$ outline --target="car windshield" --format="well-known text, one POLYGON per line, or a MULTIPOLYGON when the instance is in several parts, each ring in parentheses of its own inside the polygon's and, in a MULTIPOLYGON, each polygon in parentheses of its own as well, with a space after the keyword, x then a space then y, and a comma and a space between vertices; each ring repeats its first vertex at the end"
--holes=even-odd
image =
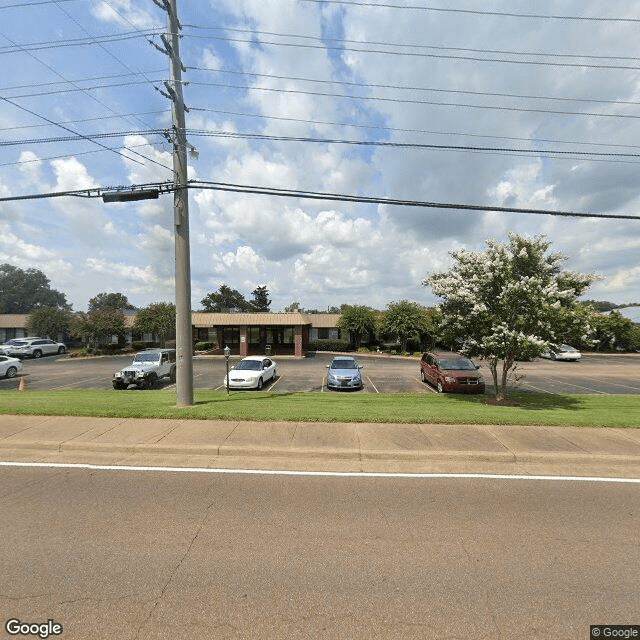
POLYGON ((441 369, 446 370, 475 370, 475 365, 469 360, 465 358, 452 358, 448 359, 444 359, 440 360, 439 364, 441 369))
POLYGON ((261 361, 255 360, 241 360, 235 367, 236 370, 247 370, 260 371, 262 366, 261 361))
POLYGON ((20 340, 14 339, 10 339, 4 344, 8 345, 12 345, 14 346, 18 345, 25 344, 25 342, 20 340))
POLYGON ((134 357, 134 362, 157 362, 160 358, 160 353, 139 353, 134 357))
POLYGON ((557 350, 561 352, 574 352, 577 350, 576 349, 570 346, 566 345, 557 345, 557 350))
POLYGON ((357 369, 357 365, 355 361, 346 359, 342 359, 340 360, 336 360, 332 361, 331 366, 332 369, 342 369, 340 370, 349 369, 357 369))

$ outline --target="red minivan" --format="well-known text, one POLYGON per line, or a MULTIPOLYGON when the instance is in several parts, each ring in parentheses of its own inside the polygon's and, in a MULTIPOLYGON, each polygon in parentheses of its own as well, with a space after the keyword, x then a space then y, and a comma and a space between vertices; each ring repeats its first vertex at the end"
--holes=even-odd
POLYGON ((429 383, 435 387, 439 393, 448 392, 476 393, 480 394, 485 392, 485 385, 482 375, 478 372, 479 367, 467 358, 456 355, 439 355, 431 353, 424 353, 421 359, 421 381, 429 383))

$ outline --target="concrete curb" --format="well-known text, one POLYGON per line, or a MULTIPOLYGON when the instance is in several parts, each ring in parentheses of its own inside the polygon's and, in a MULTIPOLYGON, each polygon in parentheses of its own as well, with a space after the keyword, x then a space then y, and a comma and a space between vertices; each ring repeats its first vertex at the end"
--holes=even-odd
POLYGON ((605 465, 636 464, 640 473, 640 456, 605 454, 554 452, 499 452, 483 451, 435 450, 363 450, 341 448, 319 449, 296 447, 280 447, 253 445, 248 446, 230 445, 213 446, 191 445, 129 444, 41 441, 12 441, 0 445, 0 457, 3 450, 44 451, 55 453, 97 453, 119 455, 163 455, 202 456, 218 458, 233 457, 251 457, 332 460, 425 462, 436 461, 515 463, 537 463, 576 464, 595 463, 605 465))

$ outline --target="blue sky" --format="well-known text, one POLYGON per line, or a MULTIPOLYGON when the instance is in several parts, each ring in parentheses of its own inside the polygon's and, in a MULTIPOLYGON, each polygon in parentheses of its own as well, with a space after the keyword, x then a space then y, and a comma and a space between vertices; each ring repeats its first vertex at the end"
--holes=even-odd
MULTIPOLYGON (((409 2, 341 2, 289 0, 178 0, 188 137, 199 156, 189 160, 190 179, 256 186, 438 202, 638 216, 640 144, 640 0, 577 1, 409 2), (406 148, 404 142, 432 147, 406 148)), ((568 258, 566 268, 603 275, 587 296, 622 303, 640 301, 640 220, 603 220, 317 201, 194 189, 190 191, 192 306, 224 283, 250 297, 255 286, 267 285, 276 312, 297 300, 303 307, 321 309, 346 303, 378 307, 406 298, 427 305, 438 302, 420 282, 429 272, 448 269, 452 249, 482 249, 486 238, 505 240, 509 232, 546 235, 568 258)), ((168 59, 152 45, 166 30, 166 14, 151 0, 0 0, 0 52, 3 64, 0 110, 0 197, 162 182, 172 179, 171 147, 161 131, 171 126, 169 101, 159 92, 168 76, 168 59)), ((85 310, 89 299, 102 291, 121 291, 137 306, 174 299, 173 198, 167 194, 156 201, 106 205, 100 199, 64 198, 0 202, 0 262, 42 270, 77 310, 85 310)))

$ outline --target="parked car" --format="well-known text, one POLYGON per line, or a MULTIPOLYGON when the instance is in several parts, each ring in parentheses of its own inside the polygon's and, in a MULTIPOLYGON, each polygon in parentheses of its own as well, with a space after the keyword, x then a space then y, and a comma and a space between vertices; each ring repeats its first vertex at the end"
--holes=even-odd
POLYGON ((160 378, 169 378, 172 383, 176 381, 176 354, 175 349, 149 349, 137 353, 129 366, 114 374, 112 381, 113 388, 117 390, 124 390, 131 384, 143 389, 151 389, 156 387, 160 378))
POLYGON ((363 383, 361 371, 362 367, 353 357, 347 356, 336 356, 327 367, 327 375, 326 384, 328 389, 363 389, 363 383))
POLYGON ((45 355, 62 354, 66 353, 66 347, 64 343, 55 342, 49 339, 37 337, 26 337, 28 338, 14 339, 10 341, 10 345, 8 350, 3 349, 7 355, 20 358, 27 357, 39 358, 45 355))
POLYGON ((0 376, 8 378, 14 378, 18 373, 22 371, 22 363, 19 359, 10 357, 5 355, 0 355, 0 376))
POLYGON ((421 359, 420 368, 421 380, 432 385, 437 389, 438 393, 449 392, 476 393, 481 394, 485 392, 485 385, 483 377, 478 371, 480 367, 467 358, 455 355, 438 355, 431 353, 424 353, 421 359))
MULTIPOLYGON (((277 374, 276 363, 268 357, 262 356, 247 356, 234 365, 229 373, 229 388, 240 389, 262 389, 266 382, 275 380, 277 374)), ((227 385, 227 376, 225 376, 223 383, 226 388, 227 385)))
POLYGON ((9 355, 9 353, 12 347, 18 342, 19 342, 19 339, 10 339, 5 343, 0 345, 0 354, 5 355, 9 355))
POLYGON ((554 360, 573 361, 577 361, 581 359, 581 352, 571 346, 563 344, 559 345, 550 345, 548 349, 541 354, 541 357, 554 360))

